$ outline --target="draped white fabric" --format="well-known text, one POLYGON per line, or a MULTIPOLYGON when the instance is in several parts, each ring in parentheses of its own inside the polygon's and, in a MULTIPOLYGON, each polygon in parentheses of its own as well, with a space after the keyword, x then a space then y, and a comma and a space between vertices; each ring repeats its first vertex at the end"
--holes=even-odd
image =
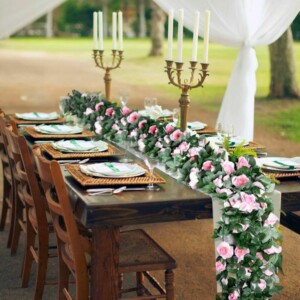
POLYGON ((228 129, 234 127, 235 133, 242 136, 247 139, 253 140, 254 122, 254 103, 256 88, 256 80, 255 73, 258 65, 255 51, 253 47, 259 45, 267 45, 273 42, 279 38, 289 26, 300 10, 300 0, 200 0, 179 0, 175 1, 169 0, 154 0, 161 8, 167 12, 171 8, 175 10, 175 20, 177 17, 176 10, 183 8, 185 12, 184 25, 191 30, 193 29, 194 10, 200 10, 201 16, 199 34, 203 37, 204 11, 207 9, 211 11, 210 41, 229 46, 239 47, 239 53, 224 96, 217 123, 222 123, 223 127, 228 129))
POLYGON ((27 25, 38 19, 64 2, 65 0, 8 0, 0 0, 0 39, 6 38, 13 34, 27 25))

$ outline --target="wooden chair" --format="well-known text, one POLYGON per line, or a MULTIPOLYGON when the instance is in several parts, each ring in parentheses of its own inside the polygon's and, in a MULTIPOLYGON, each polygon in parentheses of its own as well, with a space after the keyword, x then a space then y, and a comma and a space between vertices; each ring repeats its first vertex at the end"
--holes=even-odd
MULTIPOLYGON (((7 153, 7 142, 5 134, 2 133, 2 126, 0 126, 0 160, 1 158, 3 176, 2 181, 3 182, 2 189, 3 191, 2 208, 0 220, 0 231, 4 230, 8 217, 8 212, 12 213, 13 191, 13 185, 10 165, 9 160, 7 153)), ((10 247, 12 236, 12 230, 13 226, 11 226, 9 232, 9 236, 7 246, 10 247)), ((5 116, 4 112, 0 108, 0 116, 2 120, 1 124, 5 123, 5 116)), ((4 127, 5 129, 5 124, 4 127)))
POLYGON ((12 199, 11 205, 12 209, 11 220, 9 236, 7 245, 11 250, 11 255, 16 254, 18 247, 19 240, 21 231, 26 231, 26 228, 24 214, 24 205, 21 199, 22 197, 22 193, 20 189, 20 181, 16 172, 15 165, 12 152, 11 147, 7 139, 7 132, 9 131, 16 130, 16 127, 8 125, 6 119, 2 116, 0 116, 0 123, 1 133, 4 143, 8 159, 11 172, 12 186, 12 193, 11 191, 12 199))
POLYGON ((10 145, 14 160, 16 173, 20 181, 21 189, 25 206, 26 218, 26 237, 25 248, 22 272, 22 288, 28 287, 33 260, 37 263, 37 270, 35 291, 34 298, 36 300, 42 299, 45 284, 55 284, 58 282, 46 281, 48 261, 48 257, 57 257, 57 246, 49 246, 49 233, 54 233, 51 216, 48 209, 47 213, 47 202, 42 192, 42 190, 38 182, 34 168, 34 163, 25 138, 14 133, 6 129, 7 138, 10 145), (37 248, 36 245, 36 238, 37 240, 37 248))
MULTIPOLYGON (((69 277, 70 273, 74 275, 76 286, 76 300, 85 300, 89 298, 89 265, 88 260, 91 255, 91 244, 90 240, 80 234, 71 207, 70 201, 60 166, 57 161, 49 161, 42 156, 40 148, 36 144, 33 148, 34 157, 45 193, 49 208, 52 214, 54 227, 57 235, 58 250, 59 256, 59 299, 72 299, 71 295, 68 288, 69 277)), ((137 284, 134 290, 138 293, 134 300, 143 299, 151 299, 164 298, 168 300, 172 300, 175 298, 174 289, 174 277, 173 270, 176 266, 176 261, 142 230, 122 231, 121 234, 119 273, 121 278, 123 273, 127 273, 132 272, 136 273, 137 284), (165 270, 165 291, 154 278, 150 277, 148 270, 165 270), (144 275, 150 279, 150 283, 159 291, 159 295, 152 295, 144 285, 144 275)), ((119 284, 120 292, 120 296, 124 292, 121 288, 121 279, 119 284)))

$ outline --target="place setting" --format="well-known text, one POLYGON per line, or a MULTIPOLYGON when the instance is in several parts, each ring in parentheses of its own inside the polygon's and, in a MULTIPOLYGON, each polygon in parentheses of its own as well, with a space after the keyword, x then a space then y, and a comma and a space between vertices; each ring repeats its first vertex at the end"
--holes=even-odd
POLYGON ((66 169, 75 180, 83 186, 117 186, 115 187, 126 185, 144 185, 146 190, 156 190, 156 184, 162 184, 166 182, 161 176, 154 172, 154 168, 147 168, 144 164, 132 163, 110 162, 103 162, 99 163, 88 164, 78 165, 66 165, 66 169))
POLYGON ((59 124, 64 122, 64 119, 56 112, 44 113, 46 112, 28 112, 26 113, 15 113, 15 115, 11 115, 10 118, 12 120, 18 125, 35 124, 47 124, 51 123, 52 124, 59 124))
POLYGON ((49 154, 52 158, 57 159, 73 159, 75 158, 80 159, 89 157, 90 158, 97 158, 123 155, 123 153, 116 147, 111 144, 105 142, 101 140, 96 141, 92 140, 83 140, 71 139, 69 140, 62 140, 49 142, 41 144, 41 148, 49 154))
POLYGON ((84 138, 93 137, 95 134, 92 132, 87 130, 80 126, 75 125, 59 124, 40 124, 42 125, 38 125, 31 127, 25 127, 24 130, 32 137, 38 139, 51 139, 72 138, 84 138))
POLYGON ((256 162, 257 164, 262 170, 265 174, 271 174, 273 177, 278 178, 291 177, 295 177, 300 176, 300 157, 286 158, 288 157, 262 157, 260 158, 256 158, 256 162))

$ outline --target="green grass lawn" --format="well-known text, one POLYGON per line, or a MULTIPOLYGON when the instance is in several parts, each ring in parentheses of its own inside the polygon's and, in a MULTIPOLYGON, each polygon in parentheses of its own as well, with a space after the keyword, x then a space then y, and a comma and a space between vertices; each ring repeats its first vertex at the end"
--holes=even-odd
MULTIPOLYGON (((256 114, 256 124, 261 125, 271 131, 276 131, 280 132, 289 139, 300 142, 300 100, 276 100, 267 98, 270 79, 270 69, 268 48, 264 45, 256 48, 257 57, 259 64, 256 76, 257 80, 256 106, 258 107, 256 114)), ((126 77, 122 79, 125 82, 138 85, 150 85, 155 87, 158 91, 162 91, 173 98, 178 98, 179 93, 178 89, 167 84, 167 79, 164 70, 165 63, 163 57, 148 57, 150 46, 150 39, 129 39, 124 42, 125 50, 124 54, 125 58, 121 68, 126 68, 126 77)), ((203 89, 199 88, 191 92, 191 96, 192 102, 199 101, 206 110, 218 112, 237 54, 238 49, 214 44, 211 44, 209 55, 210 67, 209 65, 210 75, 205 82, 203 89)), ((52 39, 38 38, 12 38, 0 42, 0 49, 20 51, 44 51, 54 53, 67 53, 81 57, 91 55, 91 51, 93 44, 91 38, 56 38, 52 39)), ((190 60, 192 44, 192 40, 186 40, 184 47, 184 52, 183 56, 186 61, 190 60)), ((296 61, 300 62, 300 43, 294 43, 295 49, 296 61)), ((111 47, 111 40, 105 40, 104 46, 107 50, 111 47)), ((298 66, 298 81, 300 81, 300 66, 298 66)), ((201 52, 202 47, 201 42, 199 46, 201 52)), ((188 76, 188 71, 184 74, 188 76)))

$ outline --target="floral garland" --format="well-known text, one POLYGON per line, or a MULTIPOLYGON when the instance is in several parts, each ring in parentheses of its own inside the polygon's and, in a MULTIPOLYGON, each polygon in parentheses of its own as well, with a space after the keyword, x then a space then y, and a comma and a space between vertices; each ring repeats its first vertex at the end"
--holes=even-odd
POLYGON ((215 298, 234 300, 238 299, 249 300, 269 299, 283 288, 279 284, 278 271, 282 271, 282 258, 280 242, 281 236, 279 232, 278 219, 273 213, 272 201, 266 194, 274 189, 274 184, 270 179, 263 175, 257 166, 253 156, 246 154, 242 155, 241 148, 235 152, 231 153, 223 149, 215 149, 200 136, 189 132, 183 132, 166 121, 154 120, 126 107, 121 108, 115 103, 109 102, 97 95, 83 94, 74 90, 65 101, 65 113, 75 115, 103 138, 114 141, 129 140, 134 148, 164 163, 167 170, 180 173, 180 181, 188 185, 193 189, 198 189, 208 194, 214 199, 218 199, 222 206, 222 215, 214 232, 213 237, 218 240, 216 265, 217 279, 222 288, 222 295, 215 298))

